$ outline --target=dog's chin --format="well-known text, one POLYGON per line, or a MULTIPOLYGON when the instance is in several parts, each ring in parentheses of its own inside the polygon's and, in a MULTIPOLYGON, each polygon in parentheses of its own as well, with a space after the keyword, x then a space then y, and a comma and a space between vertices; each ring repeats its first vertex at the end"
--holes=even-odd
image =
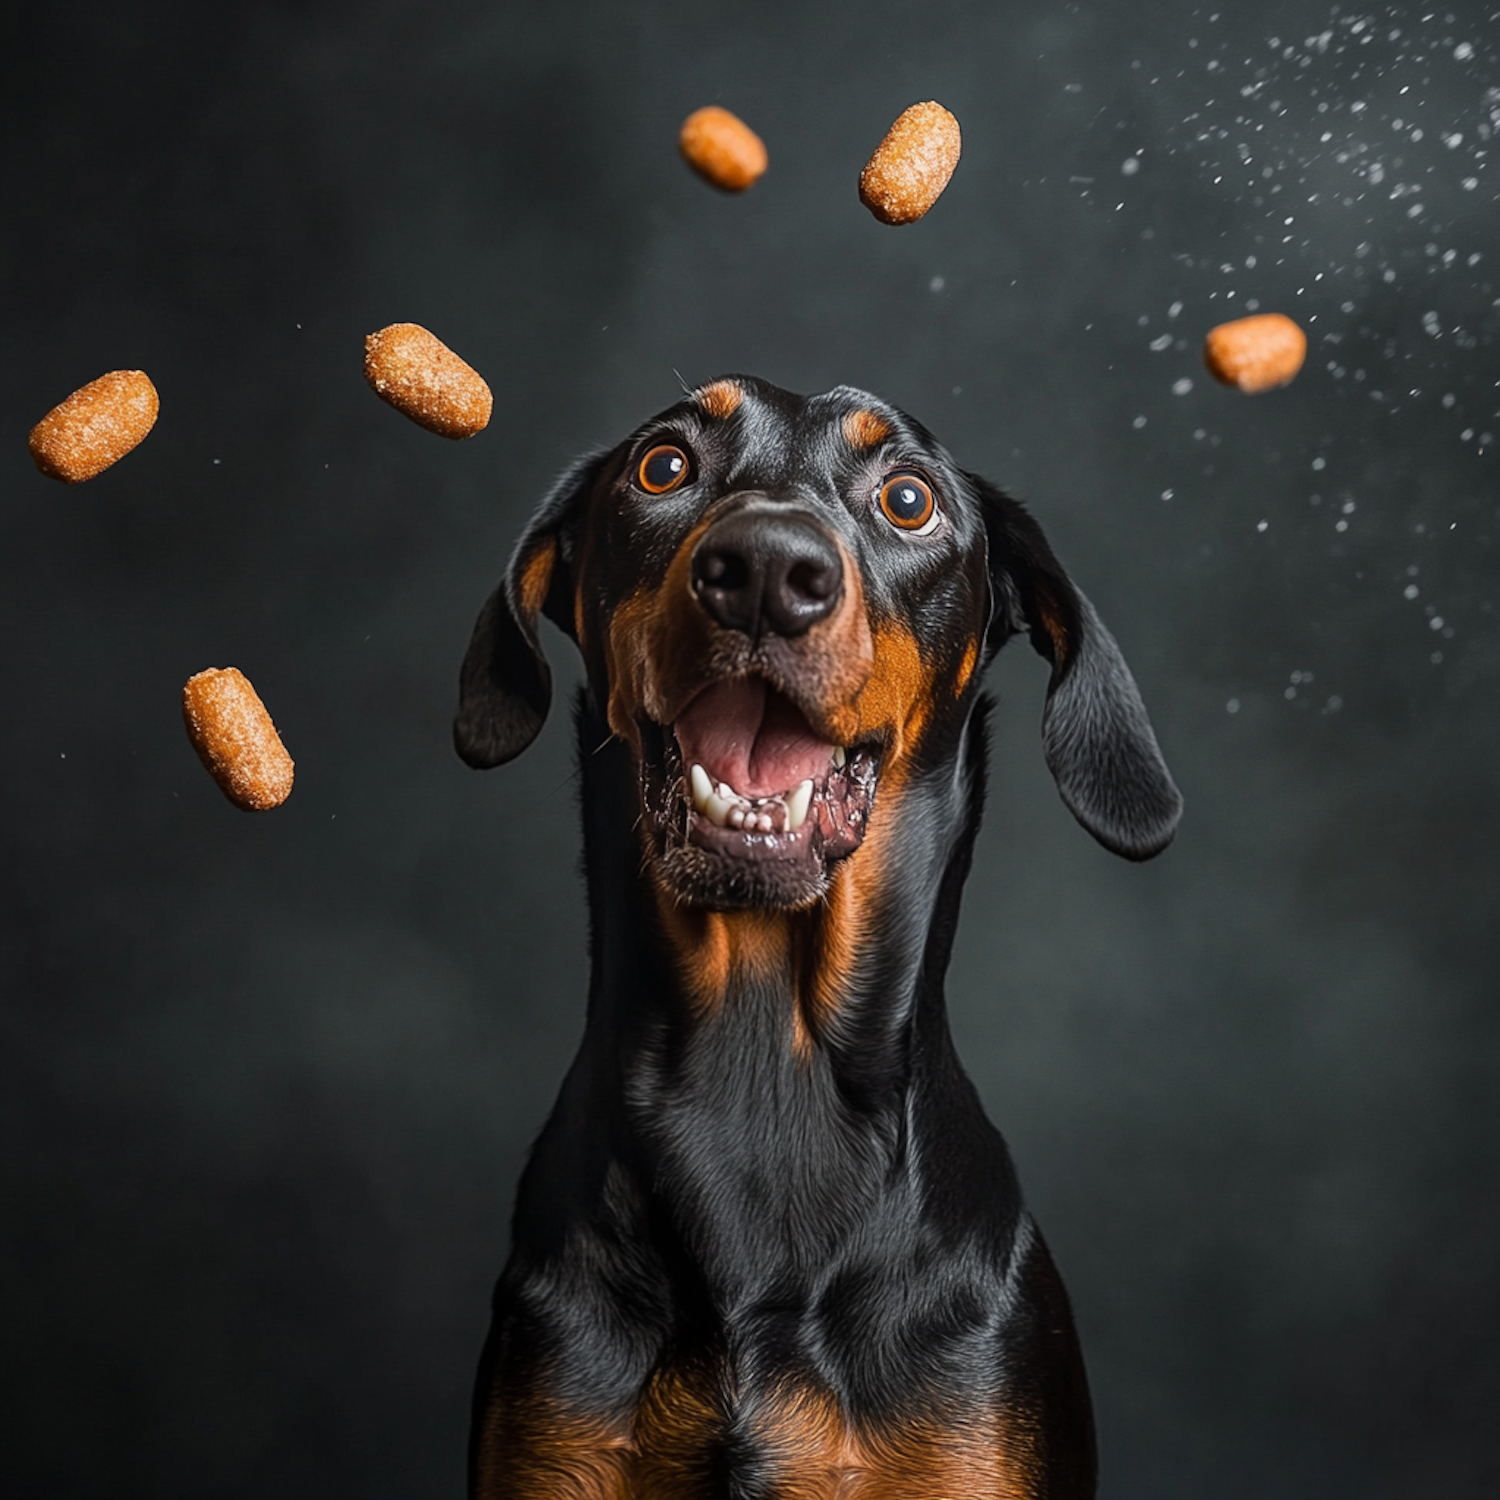
POLYGON ((641 802, 648 857, 666 890, 682 905, 721 910, 791 911, 814 905, 825 895, 834 863, 858 849, 867 828, 879 772, 879 751, 873 746, 839 747, 820 740, 797 708, 773 689, 742 680, 706 689, 672 727, 642 723, 641 802))

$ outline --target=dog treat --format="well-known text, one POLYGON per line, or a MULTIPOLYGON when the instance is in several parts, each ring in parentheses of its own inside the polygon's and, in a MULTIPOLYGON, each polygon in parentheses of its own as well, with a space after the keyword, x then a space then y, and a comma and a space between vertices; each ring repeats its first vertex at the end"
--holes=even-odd
POLYGON ((938 103, 930 101, 912 105, 898 117, 860 174, 859 198, 877 219, 890 226, 913 223, 929 211, 946 187, 959 161, 962 135, 956 118, 938 103))
POLYGON ((183 688, 183 714, 189 737, 203 764, 229 800, 244 811, 263 811, 279 806, 292 791, 294 763, 282 743, 271 718, 250 682, 235 668, 210 668, 191 677, 183 688))
POLYGON ((679 147, 684 158, 707 181, 728 192, 743 192, 762 176, 768 166, 768 154, 762 141, 745 123, 732 113, 718 106, 708 106, 694 111, 683 123, 679 135, 679 147))
POLYGON ((1296 376, 1305 358, 1307 342, 1305 332, 1292 320, 1283 314, 1269 313, 1246 317, 1214 327, 1206 337, 1204 355, 1207 368, 1216 379, 1247 393, 1258 393, 1287 384, 1296 376))
POLYGON ((147 375, 138 369, 109 372, 79 389, 48 413, 29 433, 29 450, 38 469, 45 475, 66 483, 79 483, 92 479, 130 452, 145 438, 158 418, 159 396, 147 375))
POLYGON ((366 337, 365 376, 374 393, 417 424, 441 436, 456 439, 470 438, 486 428, 492 411, 492 392, 479 374, 424 327, 411 323, 394 323, 366 337))

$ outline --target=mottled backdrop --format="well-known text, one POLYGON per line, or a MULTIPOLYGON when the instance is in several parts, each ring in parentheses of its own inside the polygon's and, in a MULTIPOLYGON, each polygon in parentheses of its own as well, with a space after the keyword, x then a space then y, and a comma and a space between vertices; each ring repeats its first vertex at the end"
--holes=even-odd
POLYGON ((180 3, 32 0, 1 20, 0 664, 4 917, 0 970, 0 1492, 7 1496, 435 1500, 460 1494, 468 1392, 519 1165, 579 1034, 586 975, 567 716, 510 769, 469 773, 448 745, 457 666, 473 619, 533 502, 575 451, 615 439, 691 381, 743 369, 803 391, 849 381, 891 398, 1031 505, 1125 647, 1190 808, 1176 846, 1146 868, 1112 860, 1061 809, 1038 754, 1043 664, 1016 645, 992 674, 1000 703, 991 805, 949 990, 961 1043, 1071 1287, 1094 1386, 1111 1500, 1464 1500, 1500 1490, 1500 988, 1496 949, 1497 516, 1500 24, 1488 6, 998 2, 859 4, 180 3), (198 767, 177 710, 188 674, 234 663, 260 687, 299 765, 295 794, 274 814, 236 813, 198 767), (363 334, 399 319, 427 324, 489 378, 497 417, 473 442, 445 443, 376 401, 360 378, 363 334), (88 486, 65 490, 31 468, 26 430, 75 386, 121 366, 148 370, 163 406, 146 445, 88 486), (960 118, 965 155, 946 196, 917 227, 881 228, 856 201, 857 170, 899 110, 936 97, 960 118), (1207 327, 1257 306, 1290 312, 1311 334, 1308 366, 1289 390, 1246 399, 1207 380, 1197 353, 1207 327), (676 157, 678 121, 708 101, 740 112, 768 142, 771 170, 744 198, 716 195, 676 157))

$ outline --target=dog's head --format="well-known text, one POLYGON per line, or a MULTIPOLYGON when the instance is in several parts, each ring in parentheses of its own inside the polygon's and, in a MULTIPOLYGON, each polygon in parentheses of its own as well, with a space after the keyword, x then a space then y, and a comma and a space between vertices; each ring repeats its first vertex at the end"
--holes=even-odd
POLYGON ((1011 635, 1024 631, 1053 667, 1043 720, 1044 753, 1066 804, 1101 844, 1133 860, 1151 857, 1170 841, 1182 807, 1128 669, 1107 629, 1068 578, 1031 515, 982 479, 961 470, 920 424, 870 395, 845 387, 803 399, 752 377, 732 376, 701 387, 610 451, 575 465, 539 509, 478 621, 462 667, 455 744, 471 766, 493 767, 519 754, 538 734, 550 701, 550 674, 537 639, 538 616, 546 614, 581 647, 595 704, 637 759, 646 857, 678 902, 710 908, 798 909, 820 899, 834 863, 852 855, 895 788, 952 762, 976 699, 984 665, 1011 635))

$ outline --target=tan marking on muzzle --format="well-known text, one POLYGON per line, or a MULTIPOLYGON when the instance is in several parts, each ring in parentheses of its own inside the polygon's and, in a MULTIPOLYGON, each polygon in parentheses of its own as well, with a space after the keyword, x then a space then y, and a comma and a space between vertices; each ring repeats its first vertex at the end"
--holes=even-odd
POLYGON ((760 675, 799 705, 816 731, 829 736, 832 743, 849 743, 834 732, 858 719, 856 705, 877 661, 858 568, 840 539, 834 537, 844 567, 844 593, 832 613, 796 637, 767 636, 758 641, 717 626, 697 598, 691 586, 692 555, 715 516, 700 521, 680 545, 659 588, 637 590, 617 605, 606 629, 607 715, 611 729, 640 753, 635 719, 642 712, 661 726, 670 726, 698 692, 715 681, 742 675, 760 675))

